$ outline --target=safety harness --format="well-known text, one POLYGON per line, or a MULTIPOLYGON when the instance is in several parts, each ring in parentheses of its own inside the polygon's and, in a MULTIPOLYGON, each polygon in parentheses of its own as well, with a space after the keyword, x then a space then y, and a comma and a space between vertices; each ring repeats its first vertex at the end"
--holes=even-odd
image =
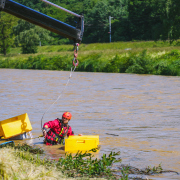
POLYGON ((64 124, 62 120, 58 118, 57 118, 59 121, 59 125, 61 126, 61 130, 59 134, 55 132, 52 130, 51 131, 51 139, 47 139, 46 137, 46 142, 47 142, 53 145, 58 143, 59 144, 65 145, 63 144, 65 144, 64 139, 68 132, 70 126, 67 124, 67 126, 65 125, 64 124), (64 127, 68 127, 67 128, 65 132, 64 127), (64 129, 64 133, 62 135, 62 133, 64 129), (56 141, 53 141, 54 140, 56 141))

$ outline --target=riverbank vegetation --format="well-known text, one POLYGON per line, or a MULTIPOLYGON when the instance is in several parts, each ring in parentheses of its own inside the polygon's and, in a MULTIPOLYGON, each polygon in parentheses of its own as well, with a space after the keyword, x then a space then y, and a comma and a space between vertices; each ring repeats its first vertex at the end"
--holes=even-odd
MULTIPOLYGON (((168 42, 158 41, 157 42, 151 41, 135 41, 133 42, 127 42, 105 43, 81 44, 78 52, 78 56, 79 64, 76 69, 76 71, 97 72, 127 73, 146 74, 163 75, 180 76, 180 41, 176 41, 170 45, 168 42)), ((69 71, 72 65, 73 53, 73 45, 57 45, 55 46, 44 46, 38 47, 38 53, 34 54, 20 54, 20 48, 12 48, 9 54, 5 56, 0 54, 0 68, 32 69, 49 70, 60 70, 69 71)))
POLYGON ((46 159, 42 157, 43 151, 39 148, 33 148, 32 146, 25 144, 15 146, 12 142, 10 145, 1 146, 0 161, 0 179, 20 179, 24 180, 26 179, 30 180, 39 179, 85 179, 115 179, 122 180, 133 179, 137 179, 142 180, 143 175, 147 175, 160 174, 165 172, 178 173, 173 171, 164 171, 160 164, 156 167, 148 167, 143 170, 127 165, 126 166, 121 164, 121 158, 116 158, 117 155, 120 155, 120 152, 112 152, 108 155, 104 154, 101 158, 98 159, 93 157, 92 152, 96 150, 93 150, 85 153, 79 152, 74 155, 70 154, 66 154, 65 158, 60 158, 57 160, 46 159), (128 176, 133 173, 133 178, 128 176), (140 175, 140 177, 136 176, 140 175))

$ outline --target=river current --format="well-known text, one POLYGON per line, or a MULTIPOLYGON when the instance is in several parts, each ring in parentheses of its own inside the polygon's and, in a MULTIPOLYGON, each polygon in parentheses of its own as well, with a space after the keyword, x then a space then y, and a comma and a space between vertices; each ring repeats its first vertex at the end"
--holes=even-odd
MULTIPOLYGON (((72 119, 69 123, 76 134, 91 135, 99 135, 101 148, 99 152, 96 156, 100 157, 104 153, 108 154, 112 151, 114 152, 121 151, 122 164, 130 165, 139 168, 151 167, 161 165, 164 170, 170 170, 180 172, 180 77, 170 76, 142 75, 113 73, 100 73, 74 72, 67 86, 66 87, 70 73, 66 71, 30 70, 4 69, 0 69, 0 121, 22 114, 27 113, 33 128, 32 133, 33 137, 38 137, 41 133, 41 120, 44 112, 43 123, 56 118, 61 116, 64 111, 70 111, 72 114, 72 119), (59 96, 59 100, 46 112, 46 111, 59 96)), ((48 147, 43 144, 43 137, 30 140, 24 140, 31 144, 38 145, 45 149, 46 156, 56 159, 64 155, 64 151, 57 148, 56 146, 48 147)), ((155 179, 180 179, 180 176, 175 173, 163 173, 165 174, 151 176, 148 178, 155 179)))

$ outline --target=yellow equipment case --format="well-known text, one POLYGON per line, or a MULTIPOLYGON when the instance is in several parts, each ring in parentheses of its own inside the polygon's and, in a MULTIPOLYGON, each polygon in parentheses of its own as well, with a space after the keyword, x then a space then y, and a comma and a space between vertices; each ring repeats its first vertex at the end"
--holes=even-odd
POLYGON ((26 132, 28 132, 32 130, 32 127, 28 117, 28 114, 26 113, 15 117, 14 117, 1 121, 0 122, 0 137, 6 139, 22 134, 26 132))
POLYGON ((66 139, 65 140, 65 151, 68 152, 86 151, 90 150, 94 148, 98 148, 99 142, 99 136, 97 135, 85 135, 81 136, 73 135, 75 136, 70 136, 66 139))

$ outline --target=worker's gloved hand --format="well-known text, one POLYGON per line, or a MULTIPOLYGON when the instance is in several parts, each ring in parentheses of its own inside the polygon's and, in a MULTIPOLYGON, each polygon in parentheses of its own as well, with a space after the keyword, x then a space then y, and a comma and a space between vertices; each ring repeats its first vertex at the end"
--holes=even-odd
POLYGON ((43 128, 43 136, 46 137, 47 133, 47 129, 45 128, 43 128))
POLYGON ((44 129, 43 132, 43 136, 46 137, 47 133, 44 129))

